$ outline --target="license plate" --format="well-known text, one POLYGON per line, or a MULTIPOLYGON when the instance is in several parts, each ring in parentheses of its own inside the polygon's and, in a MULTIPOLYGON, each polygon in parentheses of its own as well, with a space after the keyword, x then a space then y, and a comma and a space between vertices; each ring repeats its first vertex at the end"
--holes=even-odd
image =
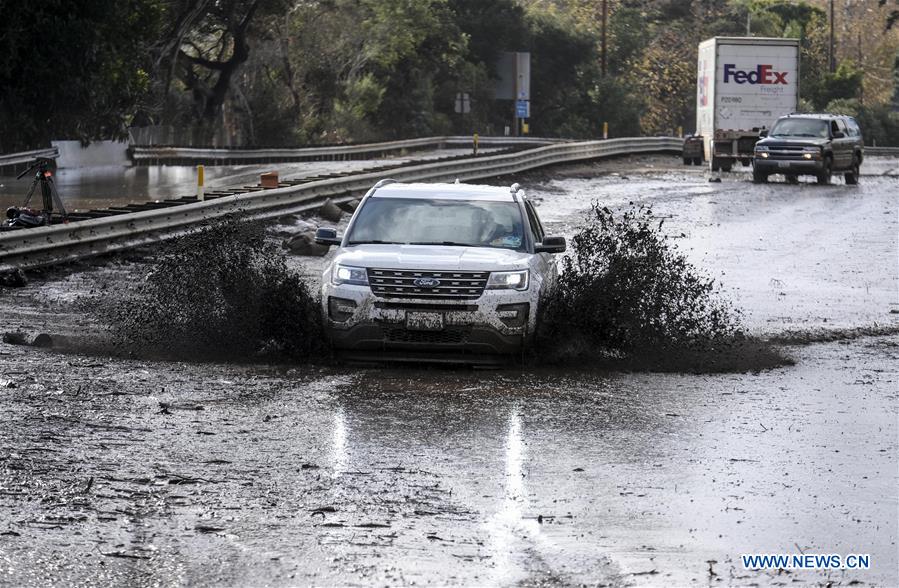
POLYGON ((777 163, 780 168, 786 168, 790 166, 790 162, 786 161, 781 161, 777 163))
POLYGON ((406 316, 406 329, 418 331, 438 331, 443 330, 444 326, 443 321, 443 314, 431 312, 423 312, 407 311, 406 316))

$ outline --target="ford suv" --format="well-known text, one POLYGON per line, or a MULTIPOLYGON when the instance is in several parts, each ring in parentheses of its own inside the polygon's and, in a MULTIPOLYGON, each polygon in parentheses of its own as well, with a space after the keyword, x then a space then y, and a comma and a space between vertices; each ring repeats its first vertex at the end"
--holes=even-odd
POLYGON ((797 183, 799 175, 815 175, 819 184, 829 184, 833 172, 843 172, 846 184, 858 184, 859 168, 863 159, 863 141, 860 128, 853 117, 828 114, 791 114, 778 119, 768 134, 762 131, 763 138, 755 146, 753 164, 753 182, 764 183, 771 174, 784 174, 788 183, 797 183))
POLYGON ((555 282, 556 267, 552 254, 565 251, 565 238, 546 236, 534 207, 517 185, 510 187, 458 184, 404 184, 385 179, 374 186, 362 200, 342 237, 332 228, 318 228, 316 242, 339 247, 322 277, 322 307, 326 329, 335 349, 360 359, 390 359, 453 361, 509 354, 522 350, 533 337, 541 295, 555 282))

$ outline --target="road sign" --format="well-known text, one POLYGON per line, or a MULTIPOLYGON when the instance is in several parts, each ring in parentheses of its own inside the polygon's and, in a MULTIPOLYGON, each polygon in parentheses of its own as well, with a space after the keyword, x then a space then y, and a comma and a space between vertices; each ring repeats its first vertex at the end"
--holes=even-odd
POLYGON ((516 116, 519 118, 530 118, 529 105, 529 101, 520 99, 516 101, 516 116))
POLYGON ((530 100, 530 86, 531 68, 529 52, 502 52, 499 56, 496 67, 498 78, 495 83, 495 98, 513 100, 521 99, 530 100))
POLYGON ((461 114, 466 114, 470 113, 471 105, 470 97, 468 93, 457 93, 455 99, 455 112, 461 114))

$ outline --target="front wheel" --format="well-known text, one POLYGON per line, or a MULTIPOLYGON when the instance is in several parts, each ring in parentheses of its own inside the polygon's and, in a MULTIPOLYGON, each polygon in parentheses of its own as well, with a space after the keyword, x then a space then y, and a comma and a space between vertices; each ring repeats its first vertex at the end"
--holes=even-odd
POLYGON ((824 164, 822 172, 817 174, 817 183, 819 184, 826 185, 830 183, 832 174, 832 160, 829 156, 824 159, 824 164))
POLYGON ((859 171, 859 164, 857 159, 853 157, 853 162, 851 170, 844 174, 845 182, 848 185, 854 185, 858 184, 860 172, 859 171))
POLYGON ((692 158, 687 157, 683 157, 683 164, 686 165, 690 165, 692 162, 692 158))
POLYGON ((762 172, 757 169, 753 169, 752 175, 752 179, 753 183, 759 184, 763 183, 767 183, 768 179, 768 175, 762 172))

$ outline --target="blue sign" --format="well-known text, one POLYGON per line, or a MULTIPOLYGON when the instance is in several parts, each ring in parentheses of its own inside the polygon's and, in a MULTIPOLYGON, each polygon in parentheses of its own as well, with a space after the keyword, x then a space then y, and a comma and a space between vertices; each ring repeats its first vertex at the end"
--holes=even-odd
POLYGON ((516 100, 516 116, 519 118, 529 118, 530 115, 529 110, 529 100, 516 100))

